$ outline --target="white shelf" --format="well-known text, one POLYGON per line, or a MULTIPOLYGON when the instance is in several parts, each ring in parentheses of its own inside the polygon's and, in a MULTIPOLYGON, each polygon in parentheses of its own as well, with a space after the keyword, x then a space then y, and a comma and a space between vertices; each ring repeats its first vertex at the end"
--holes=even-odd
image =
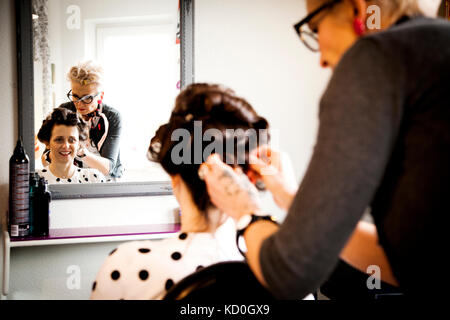
POLYGON ((46 246, 51 245, 56 245, 77 244, 88 243, 111 242, 129 241, 140 240, 161 239, 169 237, 175 233, 173 232, 169 232, 165 233, 152 234, 136 235, 125 235, 115 236, 93 237, 62 239, 40 240, 32 240, 18 241, 10 242, 10 248, 19 247, 46 246))

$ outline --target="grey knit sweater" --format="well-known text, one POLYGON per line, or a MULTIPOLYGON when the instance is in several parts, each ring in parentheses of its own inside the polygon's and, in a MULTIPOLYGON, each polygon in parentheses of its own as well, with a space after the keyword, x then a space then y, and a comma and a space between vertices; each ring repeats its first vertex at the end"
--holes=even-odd
POLYGON ((259 256, 264 277, 275 295, 280 298, 297 299, 318 288, 331 272, 338 260, 339 254, 367 207, 371 207, 380 240, 403 292, 407 294, 427 294, 438 287, 445 276, 445 267, 439 263, 443 254, 448 251, 449 241, 444 231, 450 207, 450 22, 420 17, 401 21, 387 30, 361 38, 345 54, 336 68, 320 104, 318 137, 310 164, 287 216, 279 231, 264 242, 259 256))

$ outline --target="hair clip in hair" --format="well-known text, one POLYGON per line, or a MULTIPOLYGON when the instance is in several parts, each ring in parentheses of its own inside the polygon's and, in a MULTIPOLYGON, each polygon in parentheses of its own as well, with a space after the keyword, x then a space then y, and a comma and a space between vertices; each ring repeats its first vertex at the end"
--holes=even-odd
POLYGON ((189 115, 188 113, 185 117, 185 120, 189 122, 190 121, 193 119, 193 115, 189 113, 189 115))
POLYGON ((161 150, 162 146, 161 142, 157 141, 153 143, 152 142, 151 147, 153 152, 159 154, 161 150))

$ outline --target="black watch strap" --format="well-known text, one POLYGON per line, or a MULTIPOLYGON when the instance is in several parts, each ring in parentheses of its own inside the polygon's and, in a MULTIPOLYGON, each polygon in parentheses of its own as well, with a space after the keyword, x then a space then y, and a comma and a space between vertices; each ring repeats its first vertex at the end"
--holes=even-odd
POLYGON ((250 221, 245 228, 238 230, 237 229, 236 238, 236 244, 239 251, 244 258, 246 258, 246 255, 239 245, 239 239, 243 236, 245 232, 251 224, 258 221, 263 220, 269 221, 278 225, 278 224, 275 219, 271 216, 267 215, 261 216, 263 215, 257 215, 253 214, 251 215, 251 219, 250 221))

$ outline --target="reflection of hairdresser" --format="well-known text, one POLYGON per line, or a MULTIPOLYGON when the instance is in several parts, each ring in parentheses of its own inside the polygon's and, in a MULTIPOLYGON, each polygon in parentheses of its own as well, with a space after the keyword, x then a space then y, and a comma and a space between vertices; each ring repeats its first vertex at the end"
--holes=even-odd
MULTIPOLYGON (((123 172, 123 168, 120 162, 120 151, 121 117, 118 111, 102 102, 104 93, 102 90, 102 84, 103 72, 102 68, 91 61, 81 62, 76 66, 73 66, 68 73, 68 79, 71 83, 71 89, 67 95, 71 101, 61 106, 73 111, 77 111, 90 126, 89 134, 89 138, 83 146, 76 159, 77 166, 85 167, 96 168, 106 176, 113 178, 120 178, 123 172)), ((51 154, 46 156, 47 161, 51 158, 51 154)))
POLYGON ((74 165, 74 159, 80 148, 80 144, 87 138, 88 126, 86 122, 82 120, 78 114, 65 108, 58 107, 44 120, 38 134, 38 139, 45 144, 47 149, 49 149, 52 155, 52 160, 50 164, 37 172, 40 176, 45 178, 50 184, 67 183, 77 184, 82 183, 98 183, 105 182, 105 177, 97 169, 87 168, 80 168, 74 165))
MULTIPOLYGON (((308 169, 296 194, 284 187, 282 175, 263 176, 266 186, 289 211, 280 228, 266 221, 257 221, 245 229, 248 262, 256 275, 277 297, 296 299, 317 288, 329 277, 340 257, 354 267, 364 272, 375 265, 380 270, 374 275, 396 286, 407 296, 440 298, 438 292, 445 287, 445 270, 440 262, 449 246, 446 218, 450 212, 450 107, 448 96, 450 77, 450 22, 421 17, 415 0, 327 0, 307 0, 307 7, 310 15, 295 27, 308 49, 321 53, 321 66, 333 68, 333 75, 320 102, 320 125, 316 144, 308 169), (373 4, 382 6, 381 26, 387 30, 372 33, 365 29, 367 6, 373 4), (357 224, 369 205, 376 225, 357 224)), ((249 184, 216 157, 211 157, 202 168, 213 203, 238 221, 259 210, 259 204, 249 197, 249 184)), ((256 155, 254 171, 271 165, 256 155)), ((347 282, 339 291, 346 290, 347 282)))
MULTIPOLYGON (((176 100, 175 107, 168 123, 160 127, 151 141, 149 155, 154 160, 160 163, 164 169, 171 177, 174 194, 181 207, 181 233, 175 237, 156 242, 152 241, 141 241, 125 243, 111 253, 101 268, 94 284, 91 299, 160 299, 172 285, 199 268, 207 266, 219 261, 242 258, 231 241, 235 235, 233 222, 216 209, 210 201, 205 184, 199 179, 198 170, 204 153, 211 153, 210 143, 204 143, 200 140, 185 145, 187 149, 183 149, 183 162, 178 159, 180 142, 171 138, 181 130, 193 137, 198 128, 195 123, 201 122, 200 131, 206 135, 214 131, 214 144, 222 146, 222 149, 229 148, 229 140, 233 145, 235 137, 239 142, 234 146, 237 150, 240 141, 245 145, 245 150, 257 147, 256 137, 253 144, 246 134, 247 129, 266 129, 268 125, 267 121, 258 115, 245 100, 237 96, 230 90, 217 85, 193 84, 180 93, 176 100), (234 129, 241 129, 242 133, 236 130, 237 135, 227 134, 234 129), (189 158, 184 158, 187 153, 189 158)), ((247 172, 248 166, 248 150, 234 158, 230 155, 227 159, 233 162, 236 169, 247 172)), ((220 147, 213 150, 218 152, 220 147)))

